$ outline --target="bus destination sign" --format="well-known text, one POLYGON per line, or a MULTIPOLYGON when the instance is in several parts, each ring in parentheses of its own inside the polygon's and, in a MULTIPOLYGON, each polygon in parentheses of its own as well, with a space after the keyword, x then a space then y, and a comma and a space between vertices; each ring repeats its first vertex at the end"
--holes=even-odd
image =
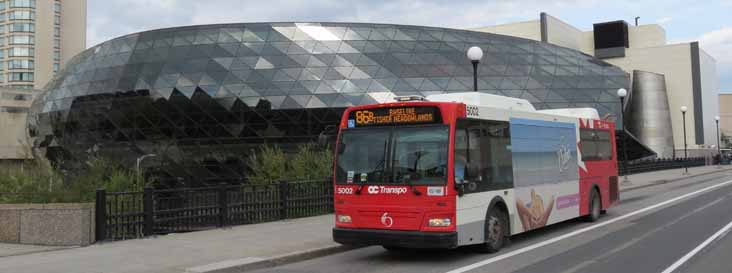
POLYGON ((416 124, 441 123, 441 116, 438 108, 430 106, 413 106, 411 107, 400 107, 378 108, 353 111, 349 114, 348 125, 349 128, 370 126, 386 126, 395 125, 416 124))

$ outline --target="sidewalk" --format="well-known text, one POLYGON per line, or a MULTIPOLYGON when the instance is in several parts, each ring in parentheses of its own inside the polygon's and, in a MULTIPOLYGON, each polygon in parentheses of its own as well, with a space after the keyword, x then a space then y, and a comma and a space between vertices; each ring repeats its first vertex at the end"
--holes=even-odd
MULTIPOLYGON (((333 215, 320 216, 222 229, 168 235, 151 238, 103 243, 85 247, 48 251, 53 249, 45 247, 6 245, 0 244, 0 272, 27 273, 67 272, 84 273, 147 273, 212 272, 216 269, 237 268, 229 272, 240 272, 245 265, 268 265, 323 255, 327 252, 336 252, 345 249, 332 241, 331 232, 333 225, 333 215)), ((678 169, 630 175, 631 185, 620 184, 623 191, 660 184, 703 174, 732 170, 732 166, 725 166, 722 170, 713 166, 689 168, 690 175, 682 175, 684 169, 678 169)))
POLYGON ((650 172, 628 175, 628 179, 632 183, 628 184, 623 183, 623 176, 619 177, 619 184, 621 191, 625 191, 657 185, 672 182, 674 181, 701 175, 732 170, 732 165, 723 165, 719 167, 715 165, 715 166, 692 167, 688 169, 689 173, 688 175, 683 175, 684 168, 652 172, 650 172))
POLYGON ((332 215, 321 216, 250 225, 238 226, 230 228, 166 235, 152 238, 102 243, 86 247, 6 257, 0 258, 0 272, 29 273, 67 272, 82 273, 133 273, 182 273, 191 268, 226 261, 232 261, 248 257, 264 258, 279 256, 283 254, 341 246, 332 241, 330 230, 334 224, 332 215))

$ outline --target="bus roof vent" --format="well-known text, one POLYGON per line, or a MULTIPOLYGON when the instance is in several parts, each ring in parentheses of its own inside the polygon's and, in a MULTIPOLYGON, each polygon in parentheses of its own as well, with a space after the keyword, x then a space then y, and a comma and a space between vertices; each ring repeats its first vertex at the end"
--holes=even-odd
POLYGON ((417 95, 412 95, 408 96, 396 96, 395 95, 394 100, 399 102, 414 101, 427 101, 427 99, 425 97, 417 95))
POLYGON ((600 120, 599 114, 597 110, 593 108, 560 108, 558 109, 549 109, 536 111, 538 112, 548 114, 564 116, 570 117, 600 120))
POLYGON ((535 109, 531 103, 524 99, 502 96, 477 92, 458 92, 454 93, 438 94, 428 96, 429 101, 448 102, 459 102, 471 105, 518 111, 535 112, 535 109))

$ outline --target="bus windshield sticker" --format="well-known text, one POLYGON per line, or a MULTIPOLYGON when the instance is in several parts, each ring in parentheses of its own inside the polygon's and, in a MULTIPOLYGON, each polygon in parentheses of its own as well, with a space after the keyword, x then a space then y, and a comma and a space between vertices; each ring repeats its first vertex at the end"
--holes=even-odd
POLYGON ((360 177, 360 182, 362 183, 366 183, 368 178, 368 174, 366 173, 362 173, 360 177))
POLYGON ((353 111, 349 114, 348 125, 349 128, 369 126, 382 126, 406 124, 417 124, 438 123, 442 122, 441 116, 439 108, 431 106, 417 106, 413 107, 400 107, 378 108, 353 111), (352 125, 351 121, 355 121, 352 125))
POLYGON ((346 183, 353 183, 353 180, 355 173, 354 171, 348 171, 347 174, 347 178, 346 183))

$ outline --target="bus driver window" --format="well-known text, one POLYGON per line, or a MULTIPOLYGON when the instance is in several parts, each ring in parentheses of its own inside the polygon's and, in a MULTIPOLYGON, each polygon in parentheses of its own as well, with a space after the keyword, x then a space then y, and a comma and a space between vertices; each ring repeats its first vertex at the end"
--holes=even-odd
POLYGON ((455 139, 455 155, 454 159, 455 175, 455 179, 456 183, 480 183, 482 179, 480 167, 481 160, 480 139, 480 130, 477 128, 470 128, 468 129, 460 128, 456 130, 455 139))

